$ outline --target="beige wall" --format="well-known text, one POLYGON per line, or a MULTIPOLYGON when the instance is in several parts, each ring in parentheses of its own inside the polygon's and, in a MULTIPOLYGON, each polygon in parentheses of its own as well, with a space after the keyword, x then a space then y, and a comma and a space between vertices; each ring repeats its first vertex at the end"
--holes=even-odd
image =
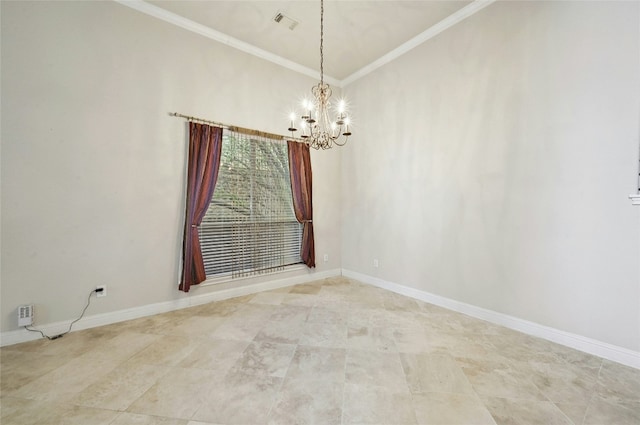
POLYGON ((352 143, 343 150, 343 268, 633 350, 640 351, 640 208, 632 207, 626 196, 636 191, 640 108, 639 2, 556 2, 500 2, 492 5, 345 89, 356 109, 356 116, 365 118, 352 143), (379 269, 372 266, 373 259, 379 259, 379 269))
MULTIPOLYGON (((640 209, 631 206, 626 196, 635 191, 640 116, 639 3, 559 2, 497 2, 347 88, 357 121, 355 138, 343 149, 313 153, 315 221, 319 272, 343 268, 624 347, 640 351, 640 209)), ((316 81, 141 14, 114 2, 1 2, 2 91, 1 144, 2 226, 1 331, 16 330, 15 308, 24 303, 35 303, 38 324, 74 319, 95 285, 108 285, 108 296, 92 303, 91 315, 186 298, 177 289, 182 214, 186 131, 184 121, 167 115, 177 111, 281 134, 287 106, 316 81)), ((191 296, 264 280, 193 289, 191 296)))
MULTIPOLYGON (((287 107, 316 81, 173 26, 113 2, 1 2, 2 60, 2 230, 1 311, 2 331, 17 329, 16 307, 21 304, 34 303, 38 325, 73 319, 80 313, 89 292, 97 285, 107 285, 108 297, 93 301, 89 315, 105 313, 183 298, 177 287, 183 215, 186 138, 186 123, 167 114, 174 111, 282 134, 287 125, 287 107)), ((316 237, 319 272, 340 268, 339 186, 341 161, 337 152, 313 154, 316 237), (329 262, 323 263, 322 254, 329 253, 329 262)), ((192 296, 272 278, 191 289, 192 296)), ((285 276, 307 276, 308 271, 302 270, 285 276)))

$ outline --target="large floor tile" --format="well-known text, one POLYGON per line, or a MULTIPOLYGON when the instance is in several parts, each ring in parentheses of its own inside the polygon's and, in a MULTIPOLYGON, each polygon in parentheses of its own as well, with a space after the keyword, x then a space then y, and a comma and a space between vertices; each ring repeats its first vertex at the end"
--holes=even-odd
POLYGON ((280 305, 273 309, 271 314, 269 317, 270 320, 279 321, 283 321, 287 323, 302 323, 307 320, 309 315, 312 310, 312 306, 286 305, 280 305))
POLYGON ((214 371, 220 375, 225 375, 232 366, 236 363, 250 343, 249 341, 241 341, 218 339, 208 339, 202 341, 185 357, 180 362, 178 366, 188 368, 205 369, 214 371))
POLYGON ((599 425, 604 424, 627 425, 636 425, 640 424, 640 402, 622 401, 615 402, 610 399, 606 399, 599 396, 595 396, 589 405, 585 414, 583 425, 599 425))
POLYGON ((297 344, 301 336, 304 326, 304 322, 300 321, 292 321, 290 322, 282 320, 271 320, 259 331, 254 340, 255 341, 261 341, 288 344, 297 344))
POLYGON ((557 403, 554 403, 574 424, 578 425, 582 425, 588 407, 588 403, 584 404, 557 403))
POLYGON ((417 312, 421 310, 416 300, 405 296, 393 293, 387 293, 383 298, 383 302, 385 309, 390 311, 413 312, 417 312))
POLYGON ((2 349, 1 353, 0 382, 0 395, 10 391, 14 391, 21 387, 63 365, 71 359, 66 357, 29 351, 18 351, 2 349))
POLYGON ((316 306, 311 309, 307 318, 307 322, 318 324, 341 324, 346 325, 348 317, 348 310, 345 308, 341 308, 334 306, 324 306, 320 307, 316 306))
POLYGON ((362 388, 376 388, 381 387, 388 391, 409 393, 409 390, 402 367, 399 354, 395 353, 384 353, 359 350, 348 350, 347 355, 345 373, 345 378, 347 383, 356 385, 362 388))
POLYGON ((120 360, 113 360, 103 359, 103 361, 96 361, 83 356, 72 359, 63 365, 15 390, 7 393, 12 396, 16 397, 48 401, 67 402, 87 387, 100 380, 107 374, 114 369, 121 363, 120 360))
POLYGON ((430 392, 431 393, 413 394, 412 398, 418 424, 429 425, 495 425, 496 423, 485 406, 475 394, 458 394, 430 392))
POLYGON ((485 400, 485 404, 497 424, 498 425, 519 425, 523 424, 532 425, 573 425, 572 421, 556 406, 552 403, 547 401, 515 400, 500 398, 490 398, 485 400))
POLYGON ((207 316, 193 316, 183 321, 175 327, 172 333, 182 335, 193 338, 199 338, 212 337, 218 327, 226 321, 227 317, 207 316))
POLYGON ((42 401, 19 398, 5 397, 0 397, 0 423, 7 423, 7 418, 21 414, 28 415, 35 412, 43 403, 42 401))
POLYGON ((201 343, 202 339, 191 335, 185 336, 181 335, 169 335, 155 341, 137 353, 127 361, 129 365, 146 365, 169 366, 174 366, 191 353, 201 343))
POLYGON ((410 391, 414 394, 432 392, 446 393, 469 394, 476 395, 472 387, 467 378, 458 364, 451 356, 438 354, 423 354, 401 353, 400 356, 403 368, 410 391))
POLYGON ((127 364, 119 367, 110 372, 101 379, 83 390, 68 401, 73 404, 91 407, 97 407, 121 411, 127 409, 133 401, 137 399, 141 396, 162 377, 169 372, 169 368, 160 366, 140 365, 135 364, 131 365, 127 364))
POLYGON ((349 325, 347 335, 347 348, 387 352, 397 352, 392 329, 384 327, 366 326, 349 325))
POLYGON ((281 344, 269 342, 255 342, 248 345, 245 350, 232 368, 233 372, 258 375, 265 375, 283 378, 286 373, 294 353, 296 346, 292 344, 281 344))
POLYGON ((320 379, 329 382, 337 382, 342 383, 345 379, 346 350, 338 348, 330 348, 303 346, 298 346, 288 369, 286 380, 291 381, 293 380, 314 382, 320 379))
POLYGON ((325 323, 311 322, 307 321, 304 325, 299 341, 299 344, 304 345, 322 347, 343 348, 347 346, 347 327, 345 323, 325 323))
POLYGON ((267 319, 245 318, 243 319, 237 310, 231 317, 229 317, 214 330, 209 336, 214 339, 246 341, 252 341, 258 333, 265 325, 267 319))
POLYGON ((77 406, 54 402, 38 401, 33 401, 18 408, 13 408, 11 413, 2 418, 2 425, 108 425, 117 417, 118 412, 110 410, 77 406))
POLYGON ((398 329, 393 329, 393 338, 398 352, 407 353, 447 353, 438 345, 437 345, 432 332, 422 328, 402 328, 398 329))
POLYGON ((77 359, 85 359, 88 361, 96 363, 116 361, 114 362, 123 362, 144 349, 154 342, 162 339, 163 337, 159 335, 155 335, 144 333, 127 331, 120 333, 115 336, 96 346, 82 355, 77 359))
POLYGON ((344 402, 343 409, 343 419, 342 423, 346 425, 357 424, 378 424, 382 425, 395 424, 411 425, 417 423, 410 393, 406 392, 394 392, 381 387, 373 387, 349 384, 345 384, 344 402))
POLYGON ((175 368, 153 385, 141 396, 131 404, 127 410, 128 412, 156 416, 161 416, 182 419, 191 419, 200 406, 207 401, 212 388, 221 382, 221 378, 211 371, 199 369, 175 368))
POLYGON ((342 416, 343 392, 343 382, 322 379, 320 374, 314 378, 302 379, 287 379, 278 393, 277 399, 268 419, 268 423, 276 425, 297 424, 337 425, 341 424, 342 416))
POLYGON ((223 380, 208 389, 208 393, 191 419, 205 422, 230 424, 263 424, 267 422, 268 415, 276 401, 278 392, 282 385, 282 378, 266 375, 256 375, 239 372, 230 372, 223 380))
POLYGON ((604 360, 598 376, 598 380, 596 390, 599 396, 615 402, 635 401, 640 403, 640 370, 632 368, 606 360, 604 360))
POLYGON ((537 386, 531 380, 530 375, 524 373, 505 361, 473 359, 456 359, 471 384, 475 392, 480 395, 486 397, 494 397, 518 400, 524 400, 547 401, 547 399, 537 386))

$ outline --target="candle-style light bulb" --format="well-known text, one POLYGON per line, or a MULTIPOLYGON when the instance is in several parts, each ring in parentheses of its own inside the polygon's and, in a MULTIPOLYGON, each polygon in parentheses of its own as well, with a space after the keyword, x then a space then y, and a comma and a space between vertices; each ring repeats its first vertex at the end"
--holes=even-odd
POLYGON ((289 131, 293 133, 294 131, 298 131, 297 130, 294 126, 294 121, 296 116, 294 112, 291 112, 289 116, 290 120, 290 126, 288 130, 289 131))
POLYGON ((345 133, 344 131, 343 135, 348 137, 349 136, 352 134, 349 129, 350 122, 350 118, 349 117, 345 117, 344 122, 346 126, 345 133))

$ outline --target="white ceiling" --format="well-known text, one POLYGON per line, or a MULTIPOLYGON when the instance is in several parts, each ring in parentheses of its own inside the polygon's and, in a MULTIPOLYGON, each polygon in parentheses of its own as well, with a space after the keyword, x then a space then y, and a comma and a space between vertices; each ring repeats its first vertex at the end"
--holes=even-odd
MULTIPOLYGON (((325 0, 324 29, 324 71, 330 83, 342 85, 349 82, 385 63, 486 6, 495 0, 433 0, 411 1, 381 0, 374 1, 342 0, 325 0)), ((320 68, 319 42, 320 38, 320 2, 316 0, 278 1, 247 0, 215 1, 171 0, 116 0, 123 4, 183 27, 310 75, 317 75, 320 68), (273 18, 279 12, 299 22, 294 30, 290 30, 286 24, 275 22, 273 18)))

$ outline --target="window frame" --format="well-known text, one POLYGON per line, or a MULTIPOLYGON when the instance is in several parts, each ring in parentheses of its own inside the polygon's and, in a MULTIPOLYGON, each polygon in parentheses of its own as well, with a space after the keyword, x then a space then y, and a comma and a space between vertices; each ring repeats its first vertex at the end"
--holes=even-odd
MULTIPOLYGON (((261 136, 249 135, 224 130, 220 169, 218 177, 218 182, 205 216, 198 230, 206 272, 206 280, 202 284, 214 284, 265 275, 271 275, 304 268, 305 265, 301 257, 301 249, 303 229, 303 224, 298 222, 294 214, 289 168, 289 160, 286 142, 261 136), (273 143, 281 146, 276 149, 270 149, 271 153, 279 150, 277 159, 280 164, 286 164, 286 170, 280 168, 280 173, 284 179, 277 186, 271 186, 268 191, 285 189, 288 193, 283 197, 279 191, 279 198, 288 200, 287 207, 290 211, 291 215, 284 221, 272 218, 269 222, 286 226, 296 222, 297 231, 285 231, 280 234, 283 241, 288 244, 288 249, 283 249, 279 255, 289 260, 276 266, 259 268, 245 268, 241 270, 229 270, 214 274, 210 274, 211 244, 225 245, 225 241, 217 240, 213 237, 209 239, 203 239, 203 233, 214 234, 209 230, 213 227, 209 210, 220 204, 221 200, 216 194, 221 184, 225 185, 225 178, 238 179, 236 175, 227 177, 223 173, 227 172, 229 168, 241 170, 241 166, 235 163, 228 164, 230 160, 234 159, 234 154, 226 155, 233 144, 249 143, 249 166, 242 169, 249 170, 249 206, 248 210, 251 215, 248 220, 232 221, 217 221, 222 224, 229 223, 233 226, 244 223, 248 226, 262 226, 266 222, 258 220, 262 215, 256 215, 254 198, 259 182, 264 184, 264 179, 269 179, 278 174, 275 170, 265 178, 264 163, 260 169, 257 162, 259 154, 264 154, 264 149, 258 149, 259 143, 273 143), (294 236, 296 240, 295 245, 289 242, 294 236), (295 258, 293 255, 295 247, 295 258)), ((258 251, 265 245, 264 236, 261 242, 246 245, 258 251)), ((233 257, 229 254, 227 263, 222 266, 227 269, 232 268, 233 257)), ((254 243, 264 233, 253 233, 254 243)), ((267 166, 274 166, 277 162, 271 161, 267 166)), ((255 256, 246 261, 257 261, 255 256)), ((263 192, 265 187, 270 187, 262 184, 263 192)), ((226 257, 218 254, 220 258, 226 257)))

